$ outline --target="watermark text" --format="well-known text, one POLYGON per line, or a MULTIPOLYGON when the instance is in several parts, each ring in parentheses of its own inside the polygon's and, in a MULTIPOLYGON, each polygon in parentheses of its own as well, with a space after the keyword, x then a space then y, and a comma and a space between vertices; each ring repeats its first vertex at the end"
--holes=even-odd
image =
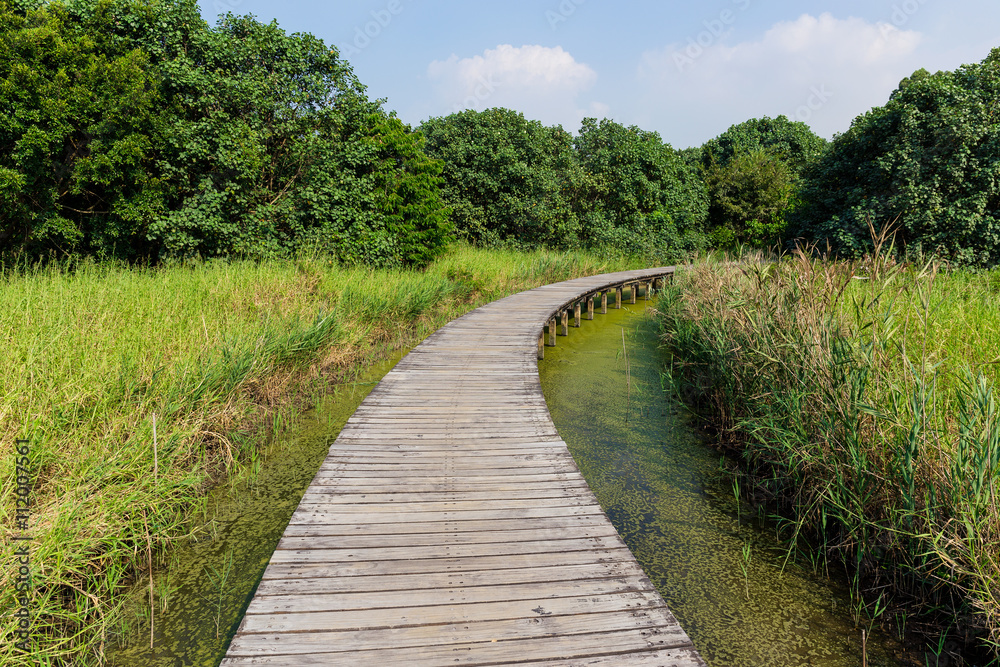
POLYGON ((31 452, 29 440, 16 440, 16 450, 15 523, 18 532, 13 537, 15 545, 13 566, 15 570, 14 584, 17 606, 14 616, 17 620, 17 625, 15 647, 20 650, 28 653, 31 634, 31 564, 30 543, 32 538, 29 534, 31 511, 31 487, 30 456, 31 452))

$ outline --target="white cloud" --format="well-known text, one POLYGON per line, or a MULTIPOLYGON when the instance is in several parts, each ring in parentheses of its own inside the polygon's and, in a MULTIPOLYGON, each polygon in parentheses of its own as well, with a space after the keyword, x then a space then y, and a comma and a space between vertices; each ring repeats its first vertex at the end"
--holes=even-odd
POLYGON ((854 117, 876 105, 884 104, 900 79, 920 67, 916 53, 922 34, 856 18, 839 19, 826 12, 817 17, 805 14, 795 20, 774 24, 759 41, 747 41, 728 46, 725 35, 716 38, 708 33, 692 37, 687 43, 670 45, 664 49, 644 53, 638 72, 640 85, 648 89, 650 110, 646 120, 664 120, 687 126, 691 144, 697 144, 725 130, 730 125, 754 117, 783 115, 807 122, 819 135, 828 136, 847 129, 854 117))
POLYGON ((515 46, 504 44, 473 57, 463 58, 453 55, 443 61, 432 61, 426 72, 434 85, 441 115, 468 108, 480 110, 498 106, 515 109, 524 113, 527 118, 549 124, 559 123, 572 132, 584 116, 606 110, 606 105, 591 102, 586 110, 580 108, 579 96, 594 86, 597 79, 597 73, 586 64, 577 62, 571 54, 561 48, 536 45, 515 46))

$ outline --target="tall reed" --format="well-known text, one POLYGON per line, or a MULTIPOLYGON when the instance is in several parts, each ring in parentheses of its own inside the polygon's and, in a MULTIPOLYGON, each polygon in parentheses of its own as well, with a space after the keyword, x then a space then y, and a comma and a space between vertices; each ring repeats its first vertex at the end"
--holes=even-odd
POLYGON ((661 301, 663 338, 672 355, 673 387, 680 397, 719 432, 721 444, 743 459, 760 501, 782 504, 791 517, 787 537, 793 542, 806 533, 828 561, 846 567, 857 587, 871 591, 868 615, 881 615, 887 607, 881 591, 895 591, 886 620, 917 610, 926 612, 909 626, 931 628, 928 614, 935 611, 960 620, 961 638, 1000 660, 1000 507, 995 500, 1000 486, 1000 415, 995 394, 1000 343, 1000 304, 997 273, 947 272, 937 265, 900 265, 882 251, 857 263, 828 261, 801 251, 778 261, 749 260, 741 264, 703 264, 679 275, 676 286, 661 301))

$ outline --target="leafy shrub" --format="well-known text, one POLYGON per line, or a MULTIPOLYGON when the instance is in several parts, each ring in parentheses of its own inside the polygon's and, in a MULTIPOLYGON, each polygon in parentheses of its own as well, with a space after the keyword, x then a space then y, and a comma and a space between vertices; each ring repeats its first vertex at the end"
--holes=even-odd
POLYGON ((582 197, 578 197, 577 205, 585 222, 580 232, 586 244, 593 247, 608 245, 627 251, 664 254, 667 249, 680 253, 702 246, 704 242, 703 228, 708 202, 704 185, 696 170, 656 133, 642 130, 634 126, 626 127, 607 119, 599 121, 591 118, 584 120, 579 135, 575 140, 576 156, 587 177, 582 197))

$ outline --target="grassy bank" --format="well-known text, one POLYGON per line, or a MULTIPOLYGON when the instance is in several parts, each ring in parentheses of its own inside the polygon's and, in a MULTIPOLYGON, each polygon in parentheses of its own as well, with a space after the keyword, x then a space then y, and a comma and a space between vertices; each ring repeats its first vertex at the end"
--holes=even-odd
POLYGON ((679 275, 672 293, 661 302, 664 341, 672 353, 675 389, 719 434, 721 444, 741 459, 758 501, 783 507, 781 529, 792 549, 814 560, 816 568, 844 568, 853 582, 858 608, 901 633, 911 629, 943 638, 933 648, 947 664, 979 664, 1000 657, 1000 419, 996 395, 1000 349, 1000 273, 945 272, 934 266, 898 266, 887 258, 849 263, 820 261, 801 254, 775 263, 705 264, 679 275), (963 663, 954 658, 986 655, 963 663))
POLYGON ((190 531, 209 487, 234 476, 252 475, 258 452, 274 429, 275 416, 297 404, 305 406, 335 380, 403 345, 411 344, 442 324, 480 304, 523 289, 573 277, 636 267, 634 259, 609 260, 581 253, 518 253, 458 248, 423 272, 346 269, 322 258, 266 262, 224 262, 145 269, 90 264, 11 271, 0 277, 0 369, 0 477, 4 491, 0 506, 4 530, 0 576, 0 606, 5 610, 0 631, 0 663, 7 665, 99 664, 125 595, 153 555, 190 531), (15 544, 16 440, 27 439, 31 472, 30 541, 15 544), (31 653, 17 651, 18 569, 13 551, 24 543, 30 546, 31 653))

